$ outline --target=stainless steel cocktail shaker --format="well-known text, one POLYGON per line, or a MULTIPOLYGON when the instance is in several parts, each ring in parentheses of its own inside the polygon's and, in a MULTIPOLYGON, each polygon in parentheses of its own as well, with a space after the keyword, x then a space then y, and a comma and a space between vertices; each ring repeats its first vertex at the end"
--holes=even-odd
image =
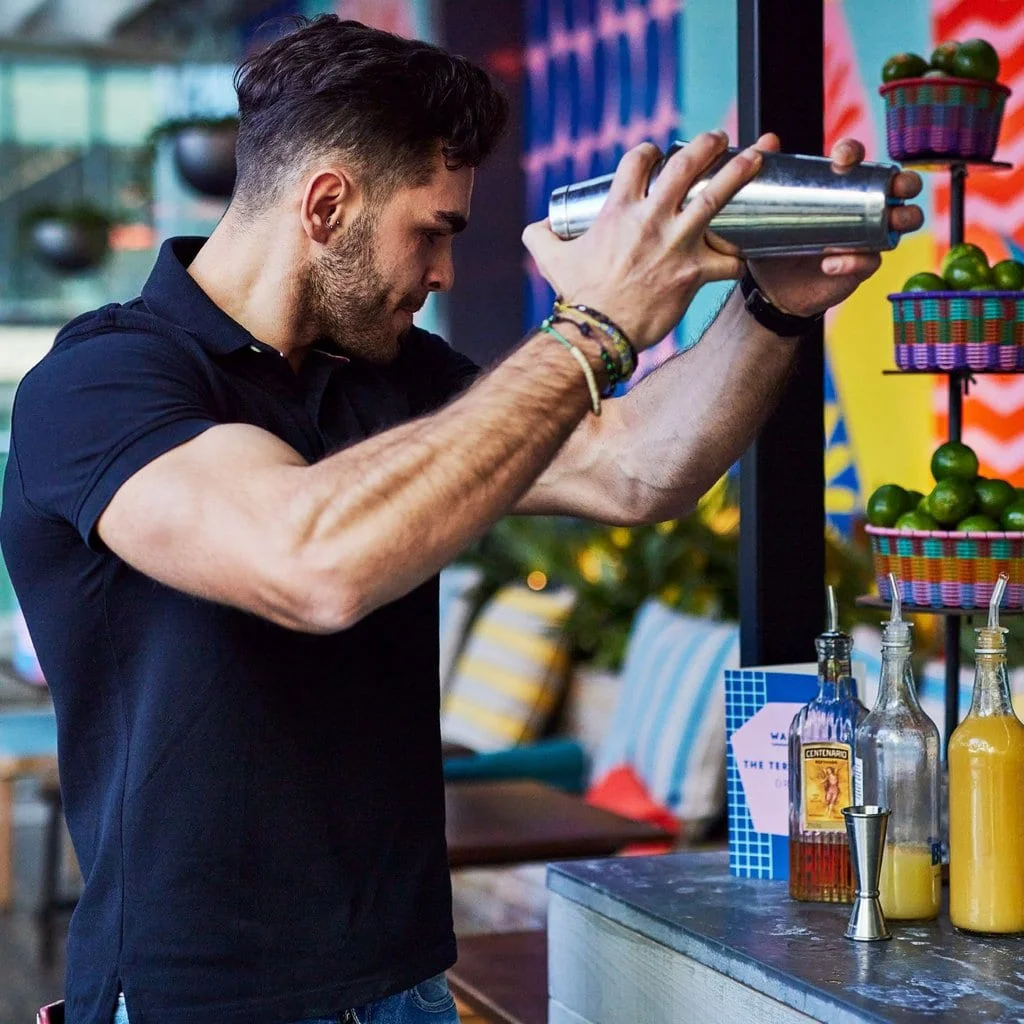
MULTIPOLYGON (((892 195, 892 182, 899 169, 896 165, 864 162, 843 173, 837 173, 827 158, 765 152, 760 173, 734 196, 711 221, 710 230, 746 257, 819 254, 833 248, 857 251, 882 251, 894 248, 900 237, 888 227, 888 208, 903 202, 892 195)), ((581 236, 593 223, 608 196, 612 174, 557 188, 550 196, 549 215, 552 230, 566 240, 581 236)), ((700 192, 714 174, 737 150, 731 149, 689 190, 684 205, 700 192)), ((668 151, 666 158, 686 143, 676 142, 668 151)), ((655 179, 663 164, 657 166, 651 180, 655 179)))

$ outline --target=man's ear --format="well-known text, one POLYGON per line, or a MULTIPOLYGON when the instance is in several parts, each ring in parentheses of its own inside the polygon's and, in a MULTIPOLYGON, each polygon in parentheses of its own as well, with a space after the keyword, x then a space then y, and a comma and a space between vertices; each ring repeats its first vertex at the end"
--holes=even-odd
POLYGON ((311 240, 321 244, 327 244, 331 234, 341 228, 354 214, 357 203, 358 190, 349 172, 343 167, 321 169, 310 176, 303 194, 300 214, 304 231, 311 240))

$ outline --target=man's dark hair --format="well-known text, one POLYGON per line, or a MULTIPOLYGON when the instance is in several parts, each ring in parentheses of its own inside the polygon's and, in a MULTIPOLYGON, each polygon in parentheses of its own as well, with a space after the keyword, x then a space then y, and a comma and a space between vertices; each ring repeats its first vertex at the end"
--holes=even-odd
POLYGON ((447 168, 477 167, 494 148, 508 120, 508 104, 483 70, 426 42, 410 40, 332 15, 321 15, 311 20, 299 19, 299 27, 244 61, 234 74, 240 115, 237 151, 237 198, 247 210, 264 208, 279 196, 281 184, 301 173, 316 157, 338 152, 351 162, 372 199, 384 196, 400 184, 425 184, 429 179, 440 142, 447 168))

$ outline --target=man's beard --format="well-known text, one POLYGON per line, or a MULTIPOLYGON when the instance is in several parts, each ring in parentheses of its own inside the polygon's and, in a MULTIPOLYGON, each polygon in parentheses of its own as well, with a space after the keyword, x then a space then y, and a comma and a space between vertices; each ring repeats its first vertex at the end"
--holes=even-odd
POLYGON ((362 210, 336 245, 325 247, 320 257, 310 263, 303 285, 301 304, 304 318, 315 323, 320 336, 332 342, 348 355, 378 364, 391 363, 398 355, 400 338, 395 329, 389 291, 374 257, 377 219, 371 211, 362 210))

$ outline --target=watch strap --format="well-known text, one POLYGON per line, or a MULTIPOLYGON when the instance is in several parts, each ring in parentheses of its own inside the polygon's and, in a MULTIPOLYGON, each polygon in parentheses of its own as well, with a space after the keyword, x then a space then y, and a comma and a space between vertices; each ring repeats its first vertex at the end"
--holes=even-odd
POLYGON ((740 289, 744 299, 745 308, 759 324, 780 337, 799 337, 807 334, 823 320, 823 314, 808 316, 800 316, 783 312, 773 305, 760 289, 748 268, 740 281, 740 289))

